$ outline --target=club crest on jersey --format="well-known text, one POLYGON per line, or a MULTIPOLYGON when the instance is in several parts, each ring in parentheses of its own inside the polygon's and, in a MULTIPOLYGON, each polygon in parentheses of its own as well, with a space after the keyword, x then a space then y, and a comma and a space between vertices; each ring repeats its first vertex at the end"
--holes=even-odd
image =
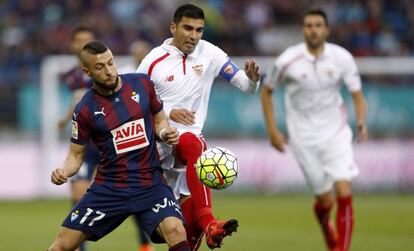
POLYGON ((72 136, 70 136, 74 139, 78 139, 78 125, 76 121, 72 120, 71 133, 72 136))
POLYGON ((79 210, 75 210, 75 211, 71 213, 71 222, 72 222, 78 218, 79 216, 79 210))
POLYGON ((192 68, 197 75, 200 76, 202 75, 203 71, 203 65, 196 65, 192 67, 192 68))
POLYGON ((139 103, 140 99, 140 97, 138 93, 134 91, 132 91, 131 95, 131 99, 138 103, 139 103))
POLYGON ((113 137, 113 141, 115 149, 117 154, 123 153, 142 148, 150 144, 149 143, 145 130, 145 126, 144 119, 139 119, 134 121, 128 122, 119 127, 112 130, 111 131, 113 137))
POLYGON ((234 69, 232 65, 230 64, 229 64, 225 67, 224 72, 230 75, 234 74, 234 69))

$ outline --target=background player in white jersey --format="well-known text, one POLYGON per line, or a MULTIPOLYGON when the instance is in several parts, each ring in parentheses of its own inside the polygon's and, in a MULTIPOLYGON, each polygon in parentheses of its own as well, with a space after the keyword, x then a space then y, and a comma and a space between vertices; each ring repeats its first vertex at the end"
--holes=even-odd
POLYGON ((341 84, 344 83, 351 94, 355 108, 358 126, 358 138, 361 142, 367 139, 367 131, 365 123, 366 111, 366 105, 361 89, 361 80, 354 60, 351 54, 342 47, 326 42, 329 31, 326 14, 320 10, 310 10, 303 16, 303 30, 305 42, 288 48, 275 61, 265 78, 262 93, 262 103, 271 144, 279 151, 285 152, 285 137, 277 128, 272 107, 271 95, 273 90, 281 84, 285 85, 285 105, 287 112, 287 125, 289 136, 289 143, 309 185, 316 196, 314 210, 323 232, 329 250, 342 251, 349 250, 353 223, 353 214, 351 184, 351 179, 359 173, 353 159, 352 146, 352 132, 346 121, 346 115, 340 91, 341 84), (329 214, 334 202, 333 190, 337 199, 336 231, 329 222, 329 214))
POLYGON ((204 29, 204 15, 203 10, 196 6, 190 4, 186 4, 176 9, 170 28, 173 37, 168 39, 161 45, 152 50, 144 59, 136 72, 148 74, 155 85, 156 90, 163 101, 165 110, 171 125, 178 128, 180 135, 179 144, 175 148, 173 157, 171 147, 164 145, 159 145, 160 156, 164 161, 164 165, 170 168, 176 159, 175 165, 185 165, 185 172, 174 174, 175 170, 167 171, 167 176, 175 176, 172 186, 180 200, 186 223, 187 236, 193 250, 197 250, 204 231, 206 235, 207 245, 212 249, 221 246, 222 239, 226 236, 237 230, 238 222, 234 219, 223 221, 216 220, 212 213, 210 190, 197 179, 195 168, 195 162, 206 147, 202 134, 202 130, 207 114, 209 96, 214 79, 219 75, 243 91, 253 93, 257 91, 259 86, 259 78, 258 67, 253 60, 247 60, 245 64, 245 71, 240 70, 221 49, 201 39, 204 29))

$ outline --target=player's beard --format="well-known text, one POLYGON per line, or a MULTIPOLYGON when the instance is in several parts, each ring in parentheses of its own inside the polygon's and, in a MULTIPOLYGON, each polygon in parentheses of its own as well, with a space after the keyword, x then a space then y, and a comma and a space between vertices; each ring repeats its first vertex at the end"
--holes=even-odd
POLYGON ((95 80, 94 83, 100 87, 101 88, 108 91, 114 91, 118 85, 119 80, 119 76, 117 74, 117 76, 114 83, 110 84, 109 85, 101 82, 99 82, 95 80))

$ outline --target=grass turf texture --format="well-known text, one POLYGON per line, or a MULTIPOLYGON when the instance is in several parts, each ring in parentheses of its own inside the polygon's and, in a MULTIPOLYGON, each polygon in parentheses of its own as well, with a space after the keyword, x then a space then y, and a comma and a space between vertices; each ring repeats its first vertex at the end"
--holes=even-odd
MULTIPOLYGON (((240 224, 239 231, 231 237, 225 239, 224 245, 221 250, 233 251, 278 250, 302 250, 316 251, 325 250, 320 231, 315 219, 311 210, 313 201, 311 195, 274 195, 270 196, 258 195, 224 195, 216 193, 214 199, 215 210, 217 217, 224 219, 230 217, 236 217, 240 224)), ((354 198, 356 224, 352 244, 352 250, 371 251, 397 251, 414 250, 414 196, 404 195, 359 195, 354 198)), ((34 201, 0 201, 0 250, 13 250, 17 251, 38 250, 45 250, 53 240, 63 219, 69 211, 70 203, 65 200, 38 200, 34 201)), ((89 242, 89 251, 137 251, 136 229, 131 220, 127 220, 116 230, 96 243, 89 242)), ((168 251, 165 245, 156 245, 156 251, 168 251)), ((201 251, 209 250, 203 242, 201 251)))

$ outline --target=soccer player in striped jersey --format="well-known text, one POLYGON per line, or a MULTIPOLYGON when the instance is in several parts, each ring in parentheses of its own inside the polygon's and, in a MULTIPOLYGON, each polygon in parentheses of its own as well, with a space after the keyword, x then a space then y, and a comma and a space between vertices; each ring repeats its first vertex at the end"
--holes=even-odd
MULTIPOLYGON (((61 75, 61 81, 70 89, 72 96, 72 101, 65 115, 58 122, 58 128, 63 131, 65 127, 68 124, 72 117, 74 109, 77 104, 92 85, 92 82, 88 75, 83 71, 80 65, 80 58, 79 58, 82 47, 87 44, 87 43, 96 39, 95 33, 91 28, 84 26, 79 26, 71 33, 70 48, 71 52, 78 58, 78 64, 67 72, 61 75)), ((91 183, 100 158, 99 153, 95 145, 89 141, 86 145, 85 159, 78 173, 70 178, 71 199, 74 206, 86 192, 91 183)), ((87 245, 83 244, 79 247, 79 251, 85 251, 87 245)))
POLYGON ((320 224, 329 250, 334 251, 349 251, 353 224, 354 220, 353 215, 351 181, 359 172, 353 158, 352 145, 352 132, 346 120, 346 115, 342 97, 340 93, 340 88, 343 82, 352 96, 358 124, 358 138, 361 142, 367 139, 367 129, 365 124, 366 108, 365 100, 362 93, 360 76, 354 59, 350 53, 340 46, 326 42, 329 32, 326 14, 320 10, 311 10, 303 16, 303 30, 305 42, 289 47, 276 59, 265 78, 262 93, 262 103, 271 144, 279 151, 285 152, 285 136, 278 130, 274 117, 271 96, 273 90, 283 84, 285 88, 285 105, 287 113, 287 125, 289 136, 289 143, 309 185, 316 196, 314 207, 315 214, 320 224), (334 193, 337 201, 336 230, 332 226, 329 219, 330 211, 334 204, 334 193))
POLYGON ((202 134, 202 130, 207 114, 209 97, 212 85, 216 77, 220 76, 244 92, 255 93, 259 87, 259 68, 253 60, 247 60, 245 64, 245 71, 241 70, 231 61, 226 53, 219 48, 201 38, 203 34, 205 21, 203 10, 191 4, 185 4, 176 9, 170 28, 173 37, 168 39, 161 45, 152 50, 144 59, 138 68, 136 72, 148 74, 154 83, 157 91, 164 103, 165 110, 171 124, 176 127, 180 133, 179 143, 173 152, 171 147, 164 144, 158 144, 160 153, 169 183, 174 189, 176 195, 180 200, 186 222, 187 237, 193 250, 197 250, 204 232, 206 236, 206 241, 209 248, 213 249, 221 246, 223 238, 237 230, 238 224, 237 219, 217 220, 214 216, 212 210, 210 189, 204 186, 197 178, 195 167, 196 161, 206 147, 206 143, 202 134), (184 165, 183 172, 171 167, 184 165))
POLYGON ((170 188, 163 179, 161 165, 156 146, 156 138, 171 145, 178 144, 178 133, 176 128, 169 126, 163 111, 163 104, 156 94, 151 80, 145 74, 134 74, 118 75, 111 51, 101 42, 93 41, 84 46, 81 53, 82 69, 93 79, 93 85, 76 107, 72 117, 72 127, 70 151, 61 167, 55 169, 51 175, 51 182, 57 185, 63 184, 78 171, 84 159, 86 142, 90 139, 94 142, 100 151, 101 159, 94 181, 89 190, 73 208, 65 220, 49 250, 74 250, 85 240, 96 241, 112 231, 131 215, 138 217, 144 229, 155 243, 167 242, 170 251, 190 251, 187 240, 180 208, 170 188))

